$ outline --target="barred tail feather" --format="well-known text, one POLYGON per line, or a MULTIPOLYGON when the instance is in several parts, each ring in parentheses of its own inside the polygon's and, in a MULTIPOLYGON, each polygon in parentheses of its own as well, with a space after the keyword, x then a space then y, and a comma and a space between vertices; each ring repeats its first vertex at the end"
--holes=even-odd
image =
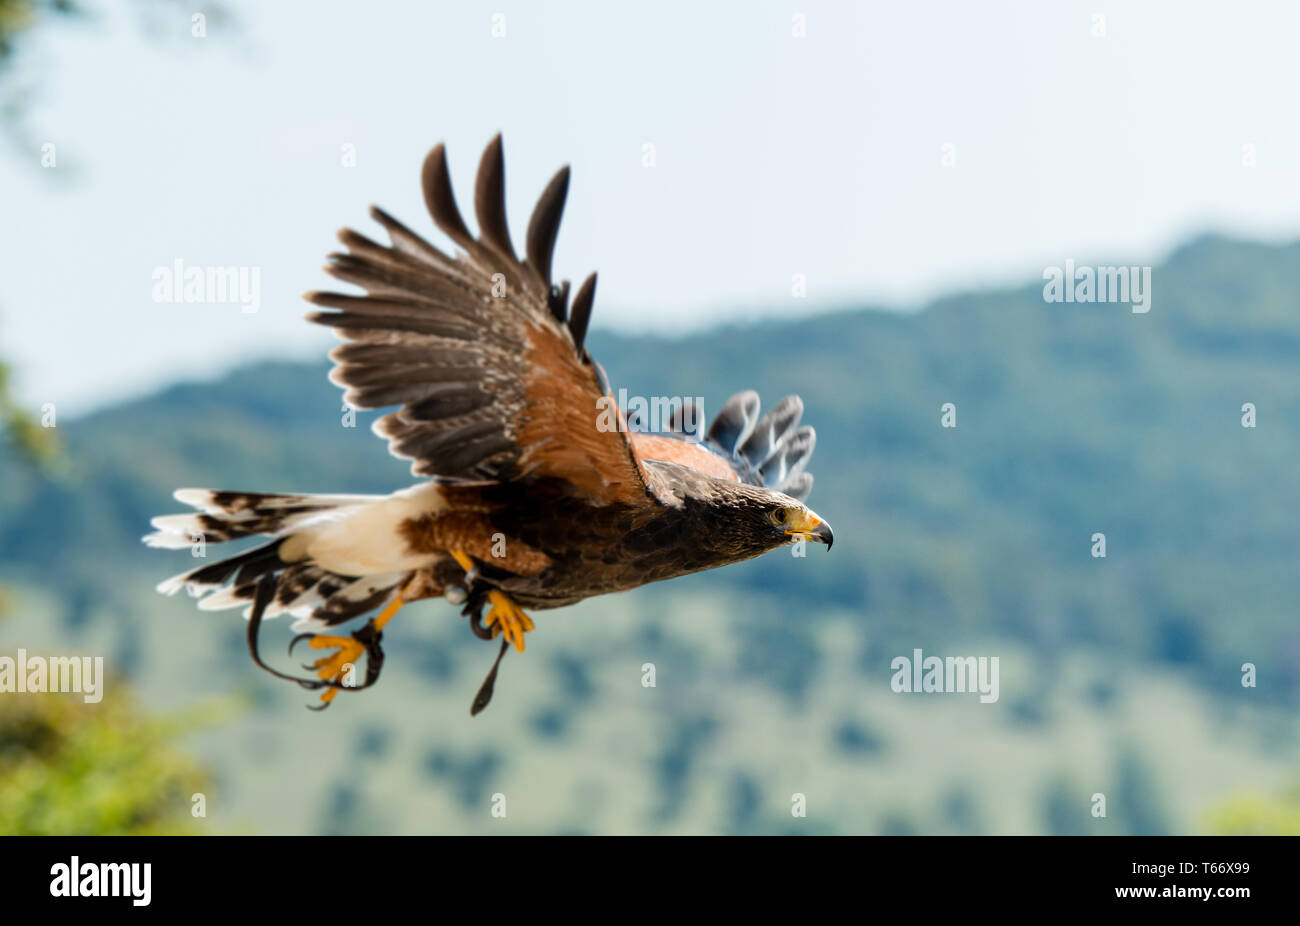
POLYGON ((278 539, 272 542, 237 555, 169 578, 160 583, 156 588, 159 593, 170 596, 184 588, 194 597, 200 597, 222 586, 233 576, 235 586, 251 583, 262 575, 281 568, 285 565, 278 552, 282 541, 278 539))
POLYGON ((248 618, 259 580, 268 573, 276 578, 276 594, 265 615, 269 619, 285 613, 297 618, 294 630, 316 630, 343 623, 388 603, 410 579, 411 572, 394 572, 357 578, 329 572, 311 564, 288 564, 279 557, 281 539, 242 554, 169 578, 156 587, 161 594, 172 595, 183 588, 199 600, 199 610, 213 611, 245 607, 244 618, 248 618))
POLYGON ((309 521, 328 516, 332 512, 372 503, 383 496, 351 495, 269 494, 192 489, 180 489, 174 495, 175 499, 200 510, 197 514, 166 515, 151 520, 156 531, 142 539, 151 547, 177 549, 189 547, 200 539, 206 542, 223 542, 262 534, 281 536, 309 521))
POLYGON ((212 611, 244 607, 248 618, 260 579, 270 574, 276 580, 275 594, 264 616, 268 619, 285 613, 297 618, 294 630, 316 630, 348 621, 389 602, 410 579, 412 571, 396 561, 384 572, 362 570, 350 575, 347 542, 364 537, 368 528, 382 534, 394 507, 418 510, 422 502, 384 496, 343 495, 263 494, 184 489, 175 492, 176 499, 197 509, 198 513, 166 515, 152 520, 156 531, 143 539, 152 547, 187 548, 199 541, 216 543, 259 535, 271 535, 271 542, 172 577, 157 585, 158 592, 171 596, 183 588, 199 600, 199 610, 212 611), (328 569, 305 552, 306 543, 330 534, 338 518, 352 518, 342 536, 345 548, 339 551, 326 542, 324 549, 337 553, 328 569))

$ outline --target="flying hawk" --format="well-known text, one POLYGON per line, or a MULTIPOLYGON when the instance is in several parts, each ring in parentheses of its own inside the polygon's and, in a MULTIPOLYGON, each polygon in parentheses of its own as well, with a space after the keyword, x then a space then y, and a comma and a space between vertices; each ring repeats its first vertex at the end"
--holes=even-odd
POLYGON ((365 293, 309 292, 310 321, 330 326, 345 343, 333 349, 331 377, 356 409, 397 408, 377 420, 374 429, 423 481, 387 496, 278 494, 182 489, 174 497, 200 512, 159 517, 145 543, 168 549, 265 535, 270 541, 232 557, 168 579, 157 587, 165 595, 186 588, 204 610, 246 607, 253 658, 272 673, 320 690, 323 707, 341 690, 373 684, 382 663, 381 629, 405 603, 439 595, 463 608, 480 637, 503 637, 496 660, 471 709, 476 714, 491 696, 498 665, 510 643, 520 652, 534 624, 522 609, 541 610, 741 561, 801 540, 832 544, 831 527, 804 504, 814 479, 805 469, 816 441, 812 427, 800 426, 802 401, 791 395, 760 418, 758 394, 744 391, 727 401, 705 432, 691 404, 675 407, 668 430, 645 433, 615 405, 608 379, 584 347, 597 279, 592 273, 570 299, 570 282, 552 283, 552 256, 570 179, 566 166, 546 186, 529 222, 522 261, 515 253, 506 222, 502 144, 498 134, 481 157, 474 198, 479 235, 471 234, 453 198, 444 146, 437 145, 422 164, 423 195, 434 222, 460 250, 447 255, 376 206, 369 213, 389 234, 387 247, 347 228, 338 234, 347 252, 330 254, 326 272, 365 293), (266 666, 257 650, 261 619, 287 613, 298 619, 293 629, 316 650, 335 650, 310 665, 314 678, 295 678, 266 666), (323 633, 378 609, 380 613, 349 637, 323 633), (367 655, 365 682, 357 683, 354 667, 367 655))

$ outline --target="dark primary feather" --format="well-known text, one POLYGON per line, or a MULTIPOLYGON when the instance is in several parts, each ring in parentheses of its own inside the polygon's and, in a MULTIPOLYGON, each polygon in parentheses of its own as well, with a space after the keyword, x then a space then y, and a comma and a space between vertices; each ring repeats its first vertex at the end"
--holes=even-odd
POLYGON ((526 238, 526 253, 528 262, 537 272, 546 286, 550 288, 553 253, 566 200, 570 175, 567 165, 559 171, 548 184, 537 203, 529 223, 526 238))
POLYGON ((422 186, 427 209, 439 228, 465 250, 472 252, 477 249, 477 244, 461 217, 452 189, 444 146, 440 143, 434 147, 426 158, 422 170, 422 186))
POLYGON ((504 187, 504 164, 501 135, 497 134, 488 145, 481 158, 476 182, 474 203, 481 239, 495 250, 508 262, 515 263, 515 256, 510 237, 506 213, 504 187))
POLYGON ((597 274, 593 272, 583 283, 574 299, 571 314, 568 322, 576 349, 581 353, 591 314, 595 293, 597 274))

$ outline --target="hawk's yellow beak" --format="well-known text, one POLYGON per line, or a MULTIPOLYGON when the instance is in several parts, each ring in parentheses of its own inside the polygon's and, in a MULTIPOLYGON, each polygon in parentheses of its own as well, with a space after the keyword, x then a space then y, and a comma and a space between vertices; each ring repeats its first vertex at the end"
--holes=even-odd
POLYGON ((833 532, 829 524, 810 512, 805 513, 801 511, 793 514, 787 523, 786 534, 797 540, 812 541, 825 544, 829 550, 833 543, 833 532))

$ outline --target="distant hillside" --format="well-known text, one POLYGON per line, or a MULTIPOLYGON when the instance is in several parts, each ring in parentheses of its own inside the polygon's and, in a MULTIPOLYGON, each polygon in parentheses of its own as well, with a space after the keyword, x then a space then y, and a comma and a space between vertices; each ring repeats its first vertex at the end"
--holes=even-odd
MULTIPOLYGON (((921 645, 954 632, 1011 635, 1048 654, 1080 641, 1129 659, 1173 663, 1195 670, 1211 685, 1225 684, 1244 660, 1257 663, 1277 694, 1294 695, 1300 682, 1300 636, 1295 620, 1300 532, 1300 312, 1300 249, 1204 238, 1179 251, 1154 272, 1153 310, 1137 316, 1121 305, 1045 304, 1039 287, 952 297, 911 315, 848 311, 802 321, 729 328, 679 341, 595 335, 592 346, 616 384, 637 395, 700 395, 713 410, 735 390, 756 387, 769 405, 788 392, 801 392, 819 437, 812 504, 836 525, 836 549, 796 570, 775 570, 758 563, 691 580, 700 585, 768 590, 788 600, 858 609, 882 645, 906 638, 921 645), (940 405, 956 404, 958 428, 940 428, 940 405), (1090 556, 1092 533, 1106 533, 1108 558, 1090 556), (1257 405, 1258 428, 1241 427, 1242 403, 1257 405)), ((364 414, 353 431, 341 426, 340 398, 321 365, 255 365, 214 383, 188 384, 59 426, 80 474, 71 484, 41 480, 10 461, 1 461, 0 554, 4 572, 57 589, 71 611, 104 595, 129 603, 148 579, 171 571, 175 562, 136 543, 151 515, 174 509, 169 491, 181 485, 317 491, 387 491, 408 481, 404 464, 388 458, 364 414)))
MULTIPOLYGON (((1152 312, 1135 316, 1123 305, 1045 304, 1039 286, 945 298, 916 315, 855 311, 670 340, 593 335, 592 350, 629 394, 702 396, 712 410, 739 388, 757 388, 768 405, 797 390, 818 433, 812 505, 835 525, 836 548, 793 560, 787 553, 542 615, 525 657, 507 659, 492 708, 470 721, 466 707, 492 657, 442 602, 419 603, 385 632, 389 658, 377 689, 345 698, 320 719, 301 710, 305 693, 261 674, 247 661, 241 621, 153 595, 152 585, 189 561, 139 544, 151 516, 176 509, 176 486, 379 493, 410 483, 406 465, 388 457, 365 415, 349 430, 324 364, 263 364, 59 424, 74 475, 51 481, 0 455, 0 580, 13 604, 0 623, 1 648, 104 653, 114 678, 130 680, 151 712, 244 692, 251 712, 199 741, 219 785, 208 828, 289 832, 480 832, 501 827, 484 810, 489 794, 510 792, 512 832, 1201 832, 1215 803, 1243 788, 1280 787, 1294 767, 1300 643, 1296 622, 1300 437, 1300 244, 1277 248, 1206 238, 1180 250, 1154 272, 1152 312), (1001 702, 987 706, 956 697, 910 699, 889 690, 890 659, 917 646, 931 653, 1000 653, 1005 663, 1001 702), (1100 790, 1112 795, 1114 819, 1091 819, 1086 796, 1100 790), (810 819, 792 827, 789 794, 810 794, 810 819), (1259 689, 1241 688, 1241 663, 1258 665, 1259 689), (643 663, 658 666, 658 688, 641 687, 643 663), (940 427, 942 404, 956 404, 957 428, 940 427), (1258 427, 1240 426, 1244 402, 1255 403, 1258 427), (1094 532, 1106 534, 1107 558, 1091 556, 1094 532)), ((268 628, 267 652, 282 660, 287 627, 268 628)))

